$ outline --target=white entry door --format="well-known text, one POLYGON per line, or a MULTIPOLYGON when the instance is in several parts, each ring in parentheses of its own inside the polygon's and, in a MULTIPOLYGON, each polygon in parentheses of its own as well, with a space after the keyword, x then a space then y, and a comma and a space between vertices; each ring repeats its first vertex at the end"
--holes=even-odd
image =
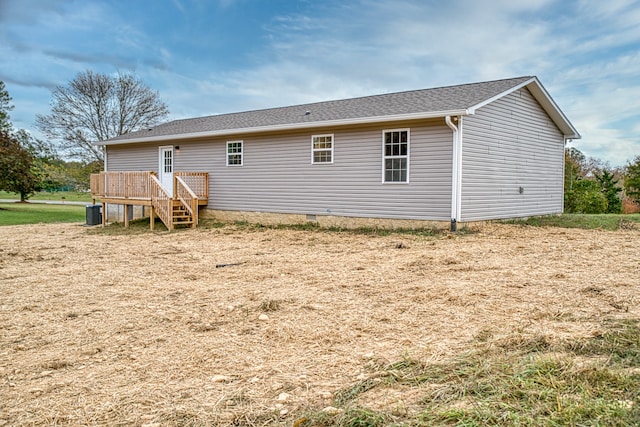
POLYGON ((163 186, 172 198, 173 196, 173 184, 174 158, 173 146, 160 146, 159 149, 159 179, 163 186))

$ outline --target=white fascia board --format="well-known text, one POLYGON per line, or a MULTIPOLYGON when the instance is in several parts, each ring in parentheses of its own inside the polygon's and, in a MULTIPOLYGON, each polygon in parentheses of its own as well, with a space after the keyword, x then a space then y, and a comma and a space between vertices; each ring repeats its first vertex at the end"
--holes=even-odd
POLYGON ((458 116, 472 114, 466 109, 462 110, 456 110, 432 112, 369 117, 311 122, 252 127, 248 128, 226 129, 211 131, 177 134, 143 137, 110 141, 100 141, 95 143, 95 145, 113 145, 133 143, 158 142, 205 138, 212 137, 279 131, 306 129, 335 126, 353 125, 386 122, 438 118, 448 116, 458 116))

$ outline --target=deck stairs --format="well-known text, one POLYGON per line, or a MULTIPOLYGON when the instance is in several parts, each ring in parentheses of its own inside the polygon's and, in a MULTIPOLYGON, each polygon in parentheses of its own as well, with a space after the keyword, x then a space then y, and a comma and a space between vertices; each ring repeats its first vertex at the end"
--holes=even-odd
MULTIPOLYGON (((159 218, 167 227, 168 231, 178 227, 188 226, 194 229, 198 223, 198 209, 199 211, 198 197, 185 181, 182 177, 175 177, 174 184, 174 190, 171 194, 165 189, 155 175, 150 176, 151 200, 151 205, 159 218)), ((153 217, 151 220, 151 228, 153 228, 153 217)))
POLYGON ((180 226, 185 226, 194 227, 195 222, 193 216, 185 206, 180 200, 172 199, 171 203, 172 205, 172 213, 171 215, 173 227, 180 226))
MULTIPOLYGON (((154 171, 118 171, 106 172, 92 174, 90 179, 92 199, 101 198, 104 213, 106 204, 150 206, 150 226, 153 230, 156 215, 165 225, 169 231, 177 227, 197 227, 199 220, 199 208, 208 204, 208 172, 192 172, 178 171, 173 174, 173 186, 169 186, 169 192, 162 184, 154 171)), ((128 227, 128 216, 125 215, 125 227, 128 227)), ((103 216, 103 227, 107 216, 103 216)))

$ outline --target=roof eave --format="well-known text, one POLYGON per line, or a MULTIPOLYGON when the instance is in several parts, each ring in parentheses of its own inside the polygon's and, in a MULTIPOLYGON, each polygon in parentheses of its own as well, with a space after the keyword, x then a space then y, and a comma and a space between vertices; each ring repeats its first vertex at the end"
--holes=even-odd
POLYGON ((200 139, 213 137, 281 131, 317 128, 329 126, 338 126, 400 121, 439 118, 449 116, 456 116, 474 114, 467 109, 462 110, 455 110, 420 113, 368 117, 345 119, 275 125, 230 129, 224 129, 211 131, 164 135, 114 140, 100 141, 95 143, 95 145, 114 145, 134 143, 161 142, 194 139, 200 139))

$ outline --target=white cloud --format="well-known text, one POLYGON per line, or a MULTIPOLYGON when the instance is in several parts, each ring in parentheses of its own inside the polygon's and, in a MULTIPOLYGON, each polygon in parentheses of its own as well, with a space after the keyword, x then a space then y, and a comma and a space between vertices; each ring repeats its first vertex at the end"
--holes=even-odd
POLYGON ((67 1, 63 0, 22 0, 20 1, 0 0, 0 22, 5 26, 19 24, 17 25, 32 24, 37 22, 40 16, 39 10, 45 14, 58 14, 65 8, 67 1))
MULTIPOLYGON (((11 59, 0 64, 0 78, 21 85, 49 86, 67 82, 77 72, 89 68, 107 72, 135 70, 146 83, 159 90, 177 118, 294 104, 532 74, 536 74, 584 137, 574 145, 587 154, 619 164, 640 151, 639 129, 640 85, 637 76, 640 69, 640 2, 628 0, 597 1, 593 0, 495 0, 487 3, 474 0, 453 0, 447 3, 418 0, 371 0, 298 2, 286 13, 280 8, 261 19, 262 32, 252 44, 236 46, 229 55, 244 58, 235 65, 211 46, 225 43, 220 33, 174 34, 173 39, 149 33, 111 3, 26 0, 15 2, 0 1, 0 21, 11 19, 19 26, 0 26, 0 56, 11 59)), ((238 0, 221 0, 217 2, 172 0, 172 10, 191 25, 204 14, 237 13, 252 4, 238 0)))
MULTIPOLYGON (((455 2, 448 8, 407 0, 390 2, 342 3, 332 8, 325 5, 310 15, 298 13, 287 16, 280 15, 266 26, 271 36, 271 49, 264 53, 259 64, 253 68, 211 77, 236 90, 236 96, 264 106, 312 101, 442 85, 531 74, 531 61, 535 57, 536 67, 548 66, 548 60, 543 60, 552 48, 549 43, 538 43, 548 35, 545 25, 513 22, 501 8, 478 7, 476 2, 465 2, 474 8, 465 14, 455 2)), ((505 2, 506 9, 517 13, 541 8, 547 1, 505 2)))
POLYGON ((637 74, 640 69, 640 55, 636 49, 625 49, 626 44, 638 42, 638 25, 628 26, 628 15, 638 14, 633 2, 621 1, 595 9, 584 8, 582 16, 574 16, 569 22, 564 15, 548 21, 553 2, 544 0, 524 2, 491 2, 452 1, 446 9, 432 3, 405 0, 389 2, 366 2, 366 6, 350 3, 329 11, 322 9, 325 15, 311 16, 297 14, 276 19, 270 60, 250 70, 242 70, 222 78, 231 93, 236 88, 235 103, 254 103, 264 107, 466 82, 533 74, 538 74, 584 137, 575 144, 588 155, 599 156, 615 164, 623 163, 640 150, 640 139, 623 120, 637 120, 640 92, 637 74), (592 35, 590 27, 580 28, 584 22, 596 24, 597 32, 592 35))
POLYGON ((177 9, 181 12, 183 13, 185 12, 185 8, 181 1, 179 0, 172 0, 172 2, 177 9))

